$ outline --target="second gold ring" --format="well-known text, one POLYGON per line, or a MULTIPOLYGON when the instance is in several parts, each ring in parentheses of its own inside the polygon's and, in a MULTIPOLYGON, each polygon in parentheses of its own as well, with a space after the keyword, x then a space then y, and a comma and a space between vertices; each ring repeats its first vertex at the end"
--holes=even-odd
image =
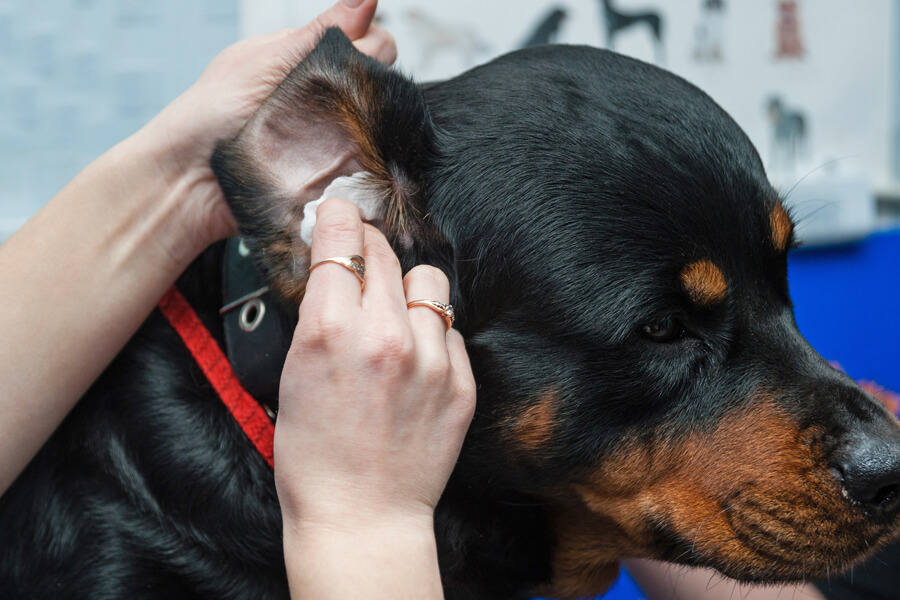
POLYGON ((445 321, 448 331, 451 329, 455 320, 455 312, 452 305, 432 300, 414 300, 407 303, 407 308, 410 308, 420 306, 426 307, 438 313, 445 321))

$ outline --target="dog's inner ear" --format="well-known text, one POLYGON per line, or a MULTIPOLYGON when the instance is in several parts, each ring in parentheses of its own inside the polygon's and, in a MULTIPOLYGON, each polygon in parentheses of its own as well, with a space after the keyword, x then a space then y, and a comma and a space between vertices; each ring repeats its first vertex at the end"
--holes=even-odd
POLYGON ((233 141, 218 145, 211 163, 243 236, 268 282, 282 298, 297 304, 302 297, 310 264, 310 239, 317 201, 326 197, 342 197, 358 204, 364 219, 380 227, 392 239, 411 245, 422 225, 422 178, 432 147, 432 127, 420 90, 412 81, 358 52, 338 29, 329 29, 312 52, 288 75, 233 141))

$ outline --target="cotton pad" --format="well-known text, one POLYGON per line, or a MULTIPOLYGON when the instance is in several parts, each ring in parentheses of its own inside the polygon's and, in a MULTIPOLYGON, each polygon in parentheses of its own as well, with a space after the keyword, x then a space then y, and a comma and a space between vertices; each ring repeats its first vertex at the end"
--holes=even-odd
POLYGON ((358 172, 348 176, 344 176, 334 179, 326 188, 320 198, 305 205, 300 226, 300 237, 307 246, 311 246, 313 229, 316 223, 316 211, 319 205, 327 198, 341 198, 352 202, 358 206, 361 218, 365 221, 371 221, 381 216, 382 199, 371 185, 365 185, 371 174, 367 172, 358 172))

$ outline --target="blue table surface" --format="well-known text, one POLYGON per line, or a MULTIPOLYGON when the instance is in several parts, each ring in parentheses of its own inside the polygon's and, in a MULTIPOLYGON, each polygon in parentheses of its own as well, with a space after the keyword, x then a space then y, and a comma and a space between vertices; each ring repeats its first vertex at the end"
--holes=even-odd
POLYGON ((645 600, 646 596, 644 594, 625 569, 621 569, 619 577, 610 590, 605 594, 600 597, 604 600, 645 600))
MULTIPOLYGON (((619 577, 610 589, 604 595, 597 597, 597 600, 646 600, 646 597, 625 569, 621 569, 619 577)), ((546 599, 537 598, 533 600, 550 600, 546 599)))

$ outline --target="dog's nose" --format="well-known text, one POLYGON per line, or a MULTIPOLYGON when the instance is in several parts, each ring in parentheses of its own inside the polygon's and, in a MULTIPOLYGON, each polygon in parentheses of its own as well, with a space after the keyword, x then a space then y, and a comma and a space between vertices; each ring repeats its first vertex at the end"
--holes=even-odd
POLYGON ((844 487, 850 498, 860 504, 869 512, 875 512, 885 515, 895 513, 900 505, 900 439, 876 436, 857 439, 847 443, 839 454, 837 464, 844 487))

